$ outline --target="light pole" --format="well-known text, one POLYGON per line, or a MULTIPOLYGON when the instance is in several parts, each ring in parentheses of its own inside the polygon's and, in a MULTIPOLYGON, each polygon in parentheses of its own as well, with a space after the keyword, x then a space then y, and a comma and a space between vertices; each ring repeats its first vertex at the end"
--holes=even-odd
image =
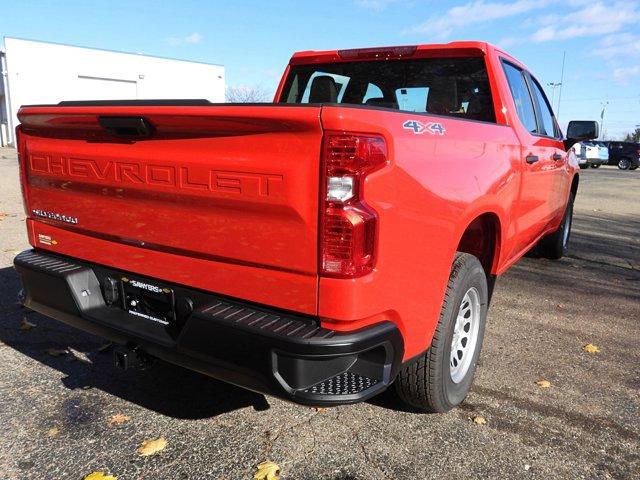
POLYGON ((558 99, 557 114, 557 119, 561 118, 560 117, 560 112, 562 93, 562 84, 564 81, 565 60, 566 56, 566 51, 563 51, 563 56, 561 72, 560 86, 558 99))

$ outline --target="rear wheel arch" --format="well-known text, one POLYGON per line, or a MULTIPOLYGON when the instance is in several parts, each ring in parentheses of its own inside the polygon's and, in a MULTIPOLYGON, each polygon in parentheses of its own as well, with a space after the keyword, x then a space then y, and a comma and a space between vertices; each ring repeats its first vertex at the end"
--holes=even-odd
POLYGON ((467 226, 463 232, 459 241, 456 251, 461 252, 468 253, 478 258, 484 269, 488 279, 495 275, 501 247, 501 224, 499 216, 492 212, 486 212, 475 217, 467 226))

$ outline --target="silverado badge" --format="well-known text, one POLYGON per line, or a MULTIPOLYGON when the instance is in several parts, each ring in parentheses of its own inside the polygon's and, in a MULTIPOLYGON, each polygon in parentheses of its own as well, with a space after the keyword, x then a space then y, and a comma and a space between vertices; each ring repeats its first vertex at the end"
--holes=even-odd
POLYGON ((37 217, 49 219, 56 220, 71 224, 77 224, 78 222, 77 217, 68 216, 60 213, 46 211, 38 209, 32 209, 32 214, 37 217))

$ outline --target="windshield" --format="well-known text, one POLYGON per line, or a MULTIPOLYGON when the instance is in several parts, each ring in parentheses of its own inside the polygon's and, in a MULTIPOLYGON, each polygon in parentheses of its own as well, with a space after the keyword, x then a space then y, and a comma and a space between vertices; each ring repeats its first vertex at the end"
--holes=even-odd
POLYGON ((292 66, 280 99, 280 103, 318 103, 364 105, 394 109, 408 112, 429 113, 491 122, 495 122, 493 103, 484 58, 440 58, 413 60, 366 61, 292 66))

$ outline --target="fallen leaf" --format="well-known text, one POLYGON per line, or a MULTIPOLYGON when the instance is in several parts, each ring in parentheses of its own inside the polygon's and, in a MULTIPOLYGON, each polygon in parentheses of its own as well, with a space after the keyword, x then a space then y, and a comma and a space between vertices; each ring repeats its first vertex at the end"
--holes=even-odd
POLYGON ((315 411, 318 413, 323 413, 327 411, 328 409, 329 408, 319 407, 315 407, 315 411))
POLYGON ((120 425, 125 423, 129 421, 131 418, 130 416, 123 414, 119 413, 110 417, 109 421, 109 425, 120 425))
POLYGON ((117 477, 111 475, 107 475, 103 472, 101 471, 97 471, 89 474, 84 477, 83 476, 83 480, 117 480, 117 477))
POLYGON ((266 461, 261 463, 257 466, 257 470, 253 477, 253 480, 279 480, 280 471, 280 467, 275 463, 270 461, 266 461))
POLYGON ((67 349, 50 348, 46 350, 46 353, 52 356, 56 357, 66 355, 69 353, 67 349))
POLYGON ((595 345, 590 343, 583 346, 583 351, 584 351, 591 354, 595 354, 600 353, 600 348, 595 345))
POLYGON ((146 440, 138 447, 137 451, 140 456, 148 456, 153 455, 165 449, 167 442, 162 436, 158 438, 153 440, 146 440))
POLYGON ((56 427, 52 427, 47 431, 47 435, 50 437, 56 437, 59 433, 59 429, 56 427))
POLYGON ((475 424, 480 425, 484 425, 488 422, 487 421, 484 416, 477 415, 472 418, 472 419, 475 424))
POLYGON ((29 322, 25 316, 23 316, 21 321, 20 330, 27 331, 28 331, 37 326, 36 324, 29 322))
POLYGON ((541 388, 550 388, 551 386, 551 382, 545 379, 541 379, 536 382, 536 384, 541 388))

